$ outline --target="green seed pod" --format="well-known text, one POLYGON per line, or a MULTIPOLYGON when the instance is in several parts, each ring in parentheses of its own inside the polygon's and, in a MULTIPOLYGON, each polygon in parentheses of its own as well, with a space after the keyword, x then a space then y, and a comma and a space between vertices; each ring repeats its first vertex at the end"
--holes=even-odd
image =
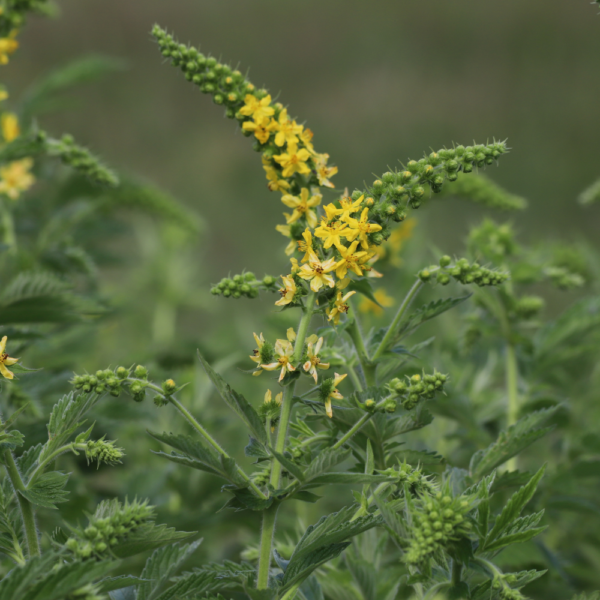
POLYGON ((439 264, 443 269, 451 264, 451 257, 447 255, 445 255, 441 257, 439 261, 439 264))

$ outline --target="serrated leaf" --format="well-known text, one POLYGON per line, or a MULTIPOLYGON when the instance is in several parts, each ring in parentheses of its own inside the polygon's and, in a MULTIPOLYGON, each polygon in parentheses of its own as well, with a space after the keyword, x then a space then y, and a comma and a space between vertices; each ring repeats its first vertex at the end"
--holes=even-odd
POLYGON ((254 457, 260 459, 255 462, 259 462, 262 460, 266 460, 271 458, 270 454, 266 447, 255 438, 250 435, 249 443, 244 449, 245 455, 250 457, 254 457))
POLYGON ((217 389, 222 398, 244 422, 256 438, 266 446, 268 442, 265 429, 258 414, 245 398, 230 387, 219 374, 215 372, 207 361, 206 361, 198 351, 199 359, 205 371, 217 389))
POLYGON ((260 498, 252 493, 247 487, 240 488, 236 488, 233 486, 224 486, 223 489, 232 493, 236 497, 229 502, 224 507, 230 508, 234 508, 237 510, 242 510, 247 509, 259 511, 264 510, 273 504, 274 498, 272 497, 265 499, 260 498))
POLYGON ((346 460, 351 454, 351 450, 342 448, 334 449, 329 448, 319 453, 308 466, 305 472, 305 480, 309 481, 315 477, 346 460))
POLYGON ((476 480, 502 464, 551 431, 552 427, 542 429, 541 427, 557 410, 558 406, 531 413, 522 418, 506 430, 501 432, 497 440, 487 448, 479 451, 473 455, 470 465, 470 474, 476 480))
POLYGON ((285 469, 296 479, 300 482, 302 482, 306 479, 304 473, 300 467, 294 463, 284 455, 272 450, 271 452, 276 459, 282 466, 285 469))
POLYGON ((33 485, 24 490, 19 490, 19 493, 32 503, 38 506, 52 509, 56 509, 55 504, 67 501, 68 492, 63 490, 69 478, 69 474, 53 471, 52 472, 44 473, 36 479, 33 485))
POLYGON ((498 538, 493 542, 485 546, 485 552, 492 552, 497 551, 505 547, 516 543, 520 543, 528 541, 542 532, 548 527, 543 525, 543 527, 539 527, 513 534, 502 536, 498 538))
POLYGON ((308 489, 329 484, 369 484, 382 483, 396 480, 382 475, 344 472, 328 472, 314 477, 302 485, 302 489, 308 489))
POLYGON ((154 600, 162 588, 176 572, 190 555, 198 548, 202 540, 199 540, 188 545, 172 544, 155 550, 148 559, 141 574, 141 578, 146 581, 138 583, 136 591, 136 600, 154 600))
POLYGON ((117 558, 125 558, 170 544, 186 540, 196 535, 196 532, 191 532, 179 531, 164 524, 144 523, 128 534, 127 538, 111 549, 117 558))
POLYGON ((122 575, 114 577, 107 577, 99 581, 97 585, 100 592, 106 593, 125 588, 131 587, 136 585, 143 580, 138 577, 130 575, 122 575))
POLYGON ((546 469, 545 464, 531 479, 528 483, 517 491, 508 501, 505 505, 501 513, 497 518, 494 525, 487 538, 483 549, 485 549, 504 532, 511 527, 519 516, 525 506, 532 498, 536 490, 537 486, 543 475, 546 469))

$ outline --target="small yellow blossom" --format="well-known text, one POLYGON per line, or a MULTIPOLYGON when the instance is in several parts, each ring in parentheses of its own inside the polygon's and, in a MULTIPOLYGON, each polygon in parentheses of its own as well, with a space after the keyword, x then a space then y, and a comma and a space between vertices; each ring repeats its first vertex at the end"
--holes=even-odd
POLYGON ((356 237, 361 242, 361 246, 365 249, 368 249, 368 234, 382 230, 382 226, 378 224, 370 223, 367 221, 369 208, 366 206, 362 212, 360 220, 355 219, 349 216, 346 217, 345 220, 350 230, 346 235, 347 241, 353 241, 356 237))
POLYGON ((371 312, 377 316, 383 314, 384 310, 382 307, 391 307, 394 303, 394 299, 388 295, 382 287, 373 294, 379 305, 367 298, 363 298, 358 308, 360 312, 365 313, 371 312))
POLYGON ((284 195, 281 200, 287 206, 294 209, 292 215, 286 215, 287 224, 292 224, 304 215, 307 222, 310 227, 315 227, 317 223, 317 216, 315 211, 311 210, 320 204, 322 197, 320 194, 314 194, 309 197, 310 191, 306 188, 302 188, 299 197, 288 194, 284 195))
POLYGON ((333 415, 331 403, 332 400, 339 400, 343 399, 342 394, 337 390, 337 386, 347 377, 347 374, 341 375, 335 373, 334 376, 333 388, 329 395, 325 401, 325 406, 326 412, 329 418, 332 418, 333 415))
POLYGON ((13 200, 17 200, 21 193, 26 191, 33 186, 35 182, 35 178, 29 171, 33 165, 33 160, 30 158, 25 158, 20 160, 11 162, 7 165, 0 168, 0 194, 5 194, 13 200))
POLYGON ((335 244, 337 246, 341 245, 341 237, 345 237, 350 230, 348 230, 345 224, 339 221, 332 221, 328 223, 326 219, 322 219, 320 226, 315 231, 315 236, 324 240, 324 246, 325 250, 335 244))
MULTIPOLYGON (((271 390, 267 390, 265 394, 264 401, 265 404, 270 404, 272 401, 272 394, 271 390)), ((283 393, 279 392, 275 397, 275 402, 279 407, 282 403, 283 393)))
MULTIPOLYGON (((255 333, 253 333, 254 338, 256 342, 257 346, 253 353, 249 358, 256 363, 260 364, 261 360, 260 356, 260 352, 265 342, 263 334, 261 332, 260 336, 255 333)), ((262 371, 258 371, 252 374, 255 375, 260 375, 262 371)))
POLYGON ((281 299, 275 302, 275 305, 280 306, 285 306, 293 301, 297 291, 296 284, 292 276, 282 276, 283 283, 283 287, 279 291, 281 295, 281 299))
POLYGON ((287 178, 291 177, 294 173, 307 174, 311 173, 306 161, 310 159, 310 155, 307 149, 303 148, 299 150, 296 143, 291 143, 287 145, 287 152, 277 155, 273 157, 276 162, 281 165, 283 169, 282 173, 283 177, 287 178))
POLYGON ((341 290, 337 294, 333 308, 327 308, 328 320, 333 320, 334 325, 337 326, 338 325, 341 314, 347 314, 349 309, 347 302, 350 297, 356 293, 355 291, 351 291, 347 293, 343 296, 341 290))
POLYGON ((291 327, 286 330, 286 335, 287 339, 291 342, 294 342, 296 339, 296 332, 294 328, 291 327))
POLYGON ((325 285, 332 287, 336 286, 333 276, 328 273, 335 269, 335 259, 331 258, 322 263, 319 259, 316 254, 312 254, 307 264, 302 265, 299 272, 300 277, 306 280, 310 280, 310 286, 312 291, 317 292, 325 285))
POLYGON ((4 378, 13 380, 14 376, 13 373, 6 368, 7 366, 11 366, 17 363, 19 359, 17 358, 12 358, 5 352, 7 341, 7 336, 4 336, 0 341, 0 373, 4 378))
POLYGON ((336 276, 340 279, 344 279, 349 269, 350 270, 359 276, 363 276, 363 271, 361 269, 361 259, 369 257, 369 253, 363 250, 358 252, 356 250, 359 242, 356 240, 347 248, 341 245, 336 245, 336 246, 341 255, 341 260, 336 263, 336 276))
POLYGON ((292 258, 290 259, 291 265, 291 269, 290 273, 293 275, 299 272, 300 268, 300 267, 296 258, 292 258))
POLYGON ((281 368, 279 380, 281 382, 287 372, 295 371, 295 367, 291 364, 291 360, 294 350, 293 346, 289 340, 285 340, 277 339, 275 345, 275 352, 278 356, 277 361, 266 365, 261 363, 260 367, 265 370, 272 371, 281 368))
POLYGON ((277 225, 275 229, 283 235, 291 239, 290 241, 286 247, 285 254, 289 256, 295 251, 296 247, 296 242, 293 240, 291 238, 291 229, 290 225, 277 225))
POLYGON ((20 133, 20 129, 18 120, 17 116, 13 113, 5 112, 7 113, 3 113, 0 119, 0 125, 2 132, 3 137, 6 142, 10 142, 19 137, 20 133))
POLYGON ((311 154, 315 154, 314 148, 312 142, 314 134, 309 128, 305 128, 301 135, 300 134, 300 139, 303 144, 307 150, 311 154))
POLYGON ((247 94, 244 99, 245 105, 239 111, 241 115, 252 117, 255 122, 261 124, 268 120, 274 113, 274 108, 270 106, 271 101, 271 97, 269 94, 260 100, 251 94, 247 94))
POLYGON ((285 144, 296 143, 298 142, 298 136, 303 132, 303 126, 288 118, 287 109, 283 109, 280 113, 277 121, 272 120, 270 127, 276 132, 275 139, 275 144, 280 147, 285 144))
POLYGON ((261 144, 265 144, 268 140, 270 136, 273 129, 271 124, 265 121, 247 121, 243 123, 242 128, 244 131, 248 131, 253 132, 255 136, 261 144))
POLYGON ((327 162, 329 158, 329 154, 316 154, 315 158, 315 162, 316 172, 319 183, 319 185, 332 188, 335 186, 329 181, 329 178, 338 173, 338 167, 335 166, 331 167, 327 167, 327 162))
POLYGON ((304 370, 312 375, 315 383, 318 381, 317 369, 328 369, 330 365, 329 363, 322 363, 320 358, 318 356, 323 344, 323 337, 319 337, 315 344, 313 341, 309 341, 307 345, 307 353, 308 359, 303 366, 304 370))
POLYGON ((9 61, 8 56, 14 53, 17 49, 19 45, 18 41, 15 38, 17 34, 17 31, 12 31, 8 37, 0 38, 0 64, 7 64, 9 61))
POLYGON ((305 241, 299 240, 298 243, 298 250, 305 253, 301 261, 303 263, 308 262, 311 256, 315 254, 312 244, 312 234, 309 228, 306 228, 302 235, 305 241))

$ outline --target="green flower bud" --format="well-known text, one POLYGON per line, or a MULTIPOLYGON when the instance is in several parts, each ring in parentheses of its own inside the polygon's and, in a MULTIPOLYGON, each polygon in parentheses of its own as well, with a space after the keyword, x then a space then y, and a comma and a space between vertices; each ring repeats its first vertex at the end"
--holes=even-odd
POLYGON ((449 266, 451 263, 451 257, 447 255, 445 255, 441 257, 439 261, 440 266, 444 268, 445 267, 449 266))
POLYGON ((134 372, 136 378, 144 379, 146 378, 148 374, 148 370, 145 366, 141 365, 137 365, 134 372))
POLYGON ((177 386, 173 379, 167 379, 167 380, 163 382, 162 387, 163 390, 166 395, 170 395, 171 394, 175 391, 177 386))
POLYGON ((116 374, 119 379, 124 379, 128 377, 129 375, 129 370, 124 367, 121 366, 117 368, 116 373, 116 374))

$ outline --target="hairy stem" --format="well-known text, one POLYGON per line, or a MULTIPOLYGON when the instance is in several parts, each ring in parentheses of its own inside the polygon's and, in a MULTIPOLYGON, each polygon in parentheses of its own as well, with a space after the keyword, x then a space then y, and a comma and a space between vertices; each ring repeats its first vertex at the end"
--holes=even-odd
POLYGON ((462 575, 462 564, 454 559, 452 562, 452 577, 451 581, 453 586, 457 586, 460 584, 462 575))
MULTIPOLYGON (((507 428, 513 425, 518 421, 519 409, 518 384, 518 369, 515 348, 512 343, 508 342, 506 348, 506 375, 507 401, 507 428)), ((517 470, 517 457, 513 456, 507 463, 507 470, 517 470)))
POLYGON ((349 320, 349 324, 346 330, 353 342, 363 371, 367 386, 375 386, 375 370, 370 358, 364 342, 364 339, 358 318, 355 312, 351 302, 348 303, 349 309, 348 314, 349 320))
MULTIPOLYGON (((266 589, 268 585, 268 579, 276 520, 277 508, 272 506, 264 511, 260 547, 257 581, 257 589, 266 589)), ((275 447, 276 452, 284 453, 292 407, 295 387, 295 381, 285 388, 283 397, 275 447)), ((297 331, 293 357, 293 363, 296 364, 301 360, 304 349, 304 343, 314 308, 317 293, 310 291, 308 295, 305 307, 297 331)), ((274 459, 271 468, 270 484, 274 489, 278 489, 280 485, 282 468, 280 463, 274 459)))
POLYGON ((85 450, 85 444, 76 444, 73 442, 57 449, 42 461, 35 469, 29 478, 26 487, 27 490, 32 486, 35 481, 43 472, 47 465, 66 452, 80 450, 85 450))
POLYGON ((384 337, 377 348, 372 358, 373 361, 377 360, 388 347, 392 341, 405 314, 423 285, 423 281, 421 279, 417 279, 407 294, 400 306, 384 337))
POLYGON ((27 541, 29 558, 41 555, 37 533, 34 513, 32 505, 20 492, 26 491, 22 480, 13 456, 10 450, 4 451, 4 459, 7 472, 9 478, 15 491, 20 507, 27 541))
POLYGON ((372 412, 373 413, 366 413, 350 428, 346 434, 339 439, 332 447, 332 449, 338 449, 359 431, 372 417, 376 413, 372 412))

